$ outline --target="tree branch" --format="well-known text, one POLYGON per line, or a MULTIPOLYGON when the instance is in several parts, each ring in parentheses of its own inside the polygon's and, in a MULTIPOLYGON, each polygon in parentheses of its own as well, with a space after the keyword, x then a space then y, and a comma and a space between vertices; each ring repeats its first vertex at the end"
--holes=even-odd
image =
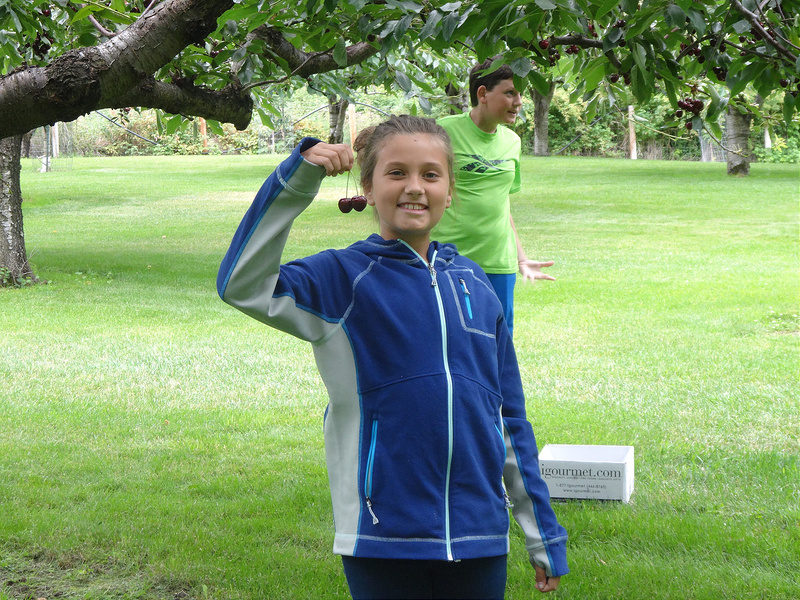
MULTIPOLYGON (((290 70, 285 77, 278 80, 257 82, 248 85, 246 89, 284 81, 294 76, 306 78, 312 75, 340 69, 340 65, 334 60, 332 50, 314 53, 303 52, 291 44, 277 28, 263 25, 252 31, 251 36, 264 42, 270 52, 287 63, 290 70)), ((371 43, 365 42, 359 42, 346 47, 347 66, 358 64, 379 52, 380 39, 376 39, 375 46, 371 43)), ((275 63, 274 57, 268 54, 263 57, 275 63)))
POLYGON ((760 23, 757 15, 746 9, 739 0, 732 0, 731 5, 744 16, 761 38, 771 45, 781 54, 792 62, 792 66, 796 65, 797 58, 794 54, 771 36, 769 34, 760 23))
POLYGON ((220 90, 214 90, 198 87, 185 80, 169 83, 149 79, 120 98, 116 106, 124 106, 143 107, 160 109, 170 113, 201 117, 222 122, 230 123, 240 130, 246 129, 252 117, 253 103, 252 99, 240 85, 230 85, 220 90))
POLYGON ((70 121, 97 108, 125 107, 131 105, 123 100, 188 45, 200 42, 217 27, 217 18, 233 5, 233 0, 168 0, 152 8, 147 15, 99 46, 70 51, 55 59, 45 67, 27 67, 0 78, 0 96, 2 103, 0 114, 0 138, 29 131, 37 127, 60 121, 70 121), (149 52, 140 52, 142 47, 147 47, 149 52))

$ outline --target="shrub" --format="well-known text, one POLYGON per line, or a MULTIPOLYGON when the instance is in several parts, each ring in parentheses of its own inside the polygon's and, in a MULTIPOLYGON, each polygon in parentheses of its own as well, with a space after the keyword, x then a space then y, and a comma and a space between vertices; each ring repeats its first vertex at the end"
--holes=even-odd
POLYGON ((787 139, 779 137, 773 143, 772 148, 756 147, 753 151, 759 162, 774 163, 800 163, 800 143, 797 136, 787 139))

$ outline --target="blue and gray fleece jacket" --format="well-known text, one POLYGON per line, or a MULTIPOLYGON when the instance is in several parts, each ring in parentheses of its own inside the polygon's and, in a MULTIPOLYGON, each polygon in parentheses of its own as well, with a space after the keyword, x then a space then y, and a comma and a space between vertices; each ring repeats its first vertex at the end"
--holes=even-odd
POLYGON ((449 244, 431 243, 425 260, 401 240, 386 240, 375 234, 344 249, 327 251, 281 265, 281 256, 292 222, 314 199, 326 171, 304 160, 300 153, 319 141, 306 138, 266 181, 246 214, 221 265, 217 283, 220 298, 255 319, 313 344, 315 359, 330 398, 324 421, 325 446, 335 525, 334 553, 359 557, 456 560, 503 555, 509 551, 509 507, 525 533, 531 562, 544 568, 550 577, 567 574, 566 533, 556 520, 539 468, 537 445, 525 412, 525 402, 516 357, 500 305, 483 271, 449 244))

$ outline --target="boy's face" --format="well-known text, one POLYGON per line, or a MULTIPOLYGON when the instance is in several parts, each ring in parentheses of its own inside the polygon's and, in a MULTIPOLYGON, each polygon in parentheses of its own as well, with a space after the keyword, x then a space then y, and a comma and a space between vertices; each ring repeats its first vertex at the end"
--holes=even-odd
POLYGON ((512 79, 506 79, 499 82, 493 89, 487 90, 485 86, 479 87, 477 91, 478 100, 484 114, 487 117, 496 124, 513 124, 522 106, 522 101, 521 94, 515 87, 512 79))

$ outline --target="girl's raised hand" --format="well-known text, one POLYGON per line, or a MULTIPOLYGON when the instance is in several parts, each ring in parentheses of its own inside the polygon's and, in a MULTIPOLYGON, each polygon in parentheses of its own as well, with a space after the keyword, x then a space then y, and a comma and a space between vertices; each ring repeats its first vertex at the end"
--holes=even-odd
POLYGON ((301 153, 305 160, 313 164, 324 167, 328 176, 334 176, 349 171, 353 168, 354 159, 352 150, 349 145, 343 144, 330 144, 321 142, 301 153))

